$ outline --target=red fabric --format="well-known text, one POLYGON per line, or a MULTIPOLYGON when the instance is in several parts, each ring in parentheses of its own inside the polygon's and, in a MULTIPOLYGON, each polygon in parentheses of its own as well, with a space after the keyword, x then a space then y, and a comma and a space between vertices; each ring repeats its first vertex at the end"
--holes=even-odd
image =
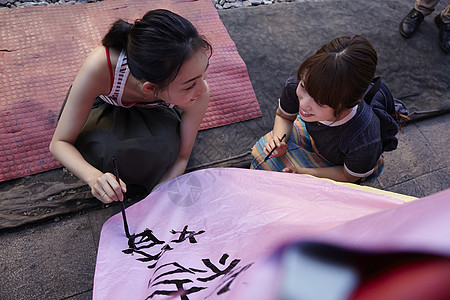
POLYGON ((112 67, 111 61, 110 59, 109 48, 107 47, 105 47, 105 50, 107 58, 108 66, 110 73, 110 78, 111 82, 110 85, 110 89, 111 91, 113 86, 114 80, 114 73, 112 67))
POLYGON ((415 262, 393 267, 381 274, 361 284, 349 300, 396 300, 400 299, 417 300, 427 299, 440 300, 446 300, 450 299, 450 260, 447 258, 429 258, 415 262))
POLYGON ((0 10, 0 169, 0 182, 53 169, 62 166, 53 157, 48 149, 56 124, 61 104, 84 59, 98 44, 113 22, 120 18, 131 21, 141 17, 149 10, 157 8, 169 9, 189 19, 211 43, 214 49, 208 72, 208 81, 211 92, 211 101, 200 129, 216 127, 251 119, 262 115, 248 76, 247 68, 210 0, 189 1, 157 0, 148 1, 134 0, 109 0, 92 3, 70 5, 22 6, 17 8, 0 10))

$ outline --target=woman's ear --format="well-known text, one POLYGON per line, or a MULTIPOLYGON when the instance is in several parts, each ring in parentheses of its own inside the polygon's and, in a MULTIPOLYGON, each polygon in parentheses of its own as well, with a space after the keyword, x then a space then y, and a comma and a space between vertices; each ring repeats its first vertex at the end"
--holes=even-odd
POLYGON ((157 87, 156 85, 148 81, 143 83, 142 88, 143 91, 152 95, 154 95, 156 91, 156 87, 157 87))

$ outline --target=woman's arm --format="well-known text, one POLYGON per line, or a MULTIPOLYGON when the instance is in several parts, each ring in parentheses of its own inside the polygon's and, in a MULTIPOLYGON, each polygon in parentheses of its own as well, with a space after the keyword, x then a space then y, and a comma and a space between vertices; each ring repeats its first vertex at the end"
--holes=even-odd
POLYGON ((126 190, 124 183, 121 188, 112 174, 105 174, 88 163, 74 146, 74 144, 84 125, 87 119, 94 101, 96 97, 102 94, 109 94, 110 78, 104 47, 100 45, 90 54, 82 65, 74 81, 64 109, 59 120, 49 148, 53 155, 71 172, 90 186, 93 195, 103 202, 108 203, 123 198, 122 191, 126 190))
POLYGON ((160 180, 158 184, 154 189, 155 189, 164 183, 184 173, 189 160, 192 149, 194 145, 201 121, 202 121, 209 103, 210 97, 209 87, 207 85, 207 91, 199 97, 197 101, 194 104, 183 109, 183 113, 180 126, 180 140, 181 140, 179 153, 177 158, 173 165, 167 170, 160 180))

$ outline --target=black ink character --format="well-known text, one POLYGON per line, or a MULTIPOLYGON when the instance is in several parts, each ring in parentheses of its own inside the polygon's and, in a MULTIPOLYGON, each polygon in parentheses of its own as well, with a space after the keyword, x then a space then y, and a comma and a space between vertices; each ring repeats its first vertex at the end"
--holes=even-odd
POLYGON ((195 235, 197 235, 201 234, 205 232, 204 230, 201 230, 197 232, 193 231, 189 231, 187 230, 188 226, 187 224, 183 229, 182 231, 178 231, 172 230, 171 233, 173 234, 180 233, 179 239, 173 240, 170 242, 180 243, 187 239, 189 239, 189 242, 192 243, 197 243, 196 238, 195 240, 195 235))
MULTIPOLYGON (((135 247, 130 247, 122 252, 126 254, 131 254, 136 253, 145 257, 138 258, 139 261, 146 262, 154 262, 147 267, 151 269, 155 267, 157 263, 160 258, 166 251, 173 250, 170 244, 158 239, 153 233, 151 229, 145 229, 144 232, 137 234, 133 235, 135 240, 133 243, 135 247), (142 250, 147 249, 163 244, 158 253, 154 254, 150 254, 142 250)), ((188 230, 188 225, 186 225, 182 231, 171 230, 171 234, 179 234, 178 238, 170 241, 174 243, 181 243, 188 239, 190 243, 197 243, 195 236, 202 234, 206 231, 202 230, 196 232, 188 230)))

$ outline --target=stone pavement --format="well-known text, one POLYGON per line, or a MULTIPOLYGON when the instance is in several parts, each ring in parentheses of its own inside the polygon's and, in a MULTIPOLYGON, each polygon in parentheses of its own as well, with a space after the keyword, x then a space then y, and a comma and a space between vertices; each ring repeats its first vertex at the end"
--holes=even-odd
MULTIPOLYGON (((2 282, 0 286, 0 299, 92 299, 93 282, 98 245, 102 226, 107 219, 120 211, 120 206, 114 205, 107 208, 87 211, 55 219, 54 221, 37 223, 12 230, 0 232, 0 271, 2 275, 2 282)), ((375 186, 381 189, 418 197, 423 197, 450 188, 450 135, 445 127, 450 124, 450 113, 408 124, 398 135, 400 145, 396 151, 385 153, 386 168, 375 186)))

